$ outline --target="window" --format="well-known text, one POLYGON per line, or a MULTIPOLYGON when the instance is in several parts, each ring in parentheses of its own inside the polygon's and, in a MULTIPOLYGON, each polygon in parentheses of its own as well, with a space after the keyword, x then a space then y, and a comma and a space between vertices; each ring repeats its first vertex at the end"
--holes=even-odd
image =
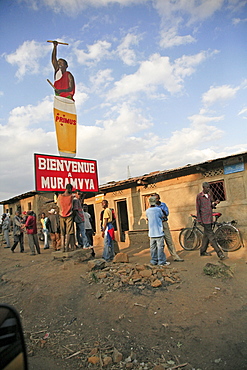
POLYGON ((148 209, 150 207, 149 202, 148 200, 153 193, 151 194, 145 195, 143 196, 143 200, 144 210, 148 209))
POLYGON ((30 201, 29 203, 28 201, 28 210, 29 210, 33 209, 30 207, 32 206, 30 201))
POLYGON ((224 186, 224 182, 222 179, 221 181, 211 182, 209 183, 212 194, 214 200, 225 201, 226 199, 226 195, 224 186))

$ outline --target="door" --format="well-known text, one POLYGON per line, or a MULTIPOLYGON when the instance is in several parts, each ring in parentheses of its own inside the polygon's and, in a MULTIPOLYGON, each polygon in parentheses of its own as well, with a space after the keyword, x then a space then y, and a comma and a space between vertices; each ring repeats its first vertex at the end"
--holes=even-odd
POLYGON ((120 237, 120 241, 123 242, 125 242, 125 231, 128 231, 129 229, 128 216, 127 208, 127 204, 126 200, 120 200, 122 201, 117 201, 118 220, 118 221, 120 237))

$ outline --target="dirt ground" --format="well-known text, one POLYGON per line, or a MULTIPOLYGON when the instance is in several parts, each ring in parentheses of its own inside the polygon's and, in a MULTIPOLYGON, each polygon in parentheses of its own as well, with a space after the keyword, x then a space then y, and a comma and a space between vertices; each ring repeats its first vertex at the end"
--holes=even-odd
MULTIPOLYGON (((30 256, 29 248, 25 244, 25 253, 19 253, 19 245, 13 254, 1 244, 0 248, 1 260, 1 283, 0 302, 14 305, 20 313, 24 330, 28 352, 29 369, 42 370, 102 368, 102 362, 95 365, 89 363, 88 358, 95 354, 102 360, 107 356, 112 357, 114 348, 122 354, 122 361, 105 366, 106 369, 168 369, 234 370, 247 369, 247 300, 246 277, 247 258, 246 247, 231 253, 225 263, 234 273, 233 278, 215 277, 204 274, 203 269, 208 262, 215 264, 219 263, 215 253, 210 257, 199 257, 199 251, 186 252, 180 250, 178 254, 186 260, 180 263, 171 262, 170 267, 163 267, 169 272, 175 272, 179 277, 179 282, 155 288, 148 286, 144 287, 126 285, 113 288, 99 280, 93 280, 88 270, 87 262, 78 263, 73 259, 54 259, 51 250, 42 250, 40 255, 30 256)), ((125 250, 129 255, 131 265, 149 263, 149 251, 137 248, 125 250)), ((96 248, 96 259, 101 257, 101 248, 96 248)))

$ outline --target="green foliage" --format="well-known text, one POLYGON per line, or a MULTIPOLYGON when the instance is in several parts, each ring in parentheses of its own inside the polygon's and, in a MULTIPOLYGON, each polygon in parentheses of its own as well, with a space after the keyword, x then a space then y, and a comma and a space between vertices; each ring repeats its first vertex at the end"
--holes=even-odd
POLYGON ((207 263, 203 269, 203 272, 207 275, 209 275, 216 278, 222 278, 220 277, 228 278, 232 278, 234 274, 233 268, 229 266, 222 262, 218 262, 220 263, 218 265, 210 263, 207 263))

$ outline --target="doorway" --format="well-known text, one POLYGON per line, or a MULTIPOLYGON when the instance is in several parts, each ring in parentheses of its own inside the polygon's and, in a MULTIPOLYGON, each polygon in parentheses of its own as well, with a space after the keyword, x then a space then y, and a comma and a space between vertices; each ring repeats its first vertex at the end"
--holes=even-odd
POLYGON ((118 220, 119 227, 120 239, 121 242, 125 242, 125 231, 128 231, 129 229, 128 216, 127 208, 127 204, 126 200, 120 200, 122 201, 117 201, 118 220))
POLYGON ((88 210, 88 212, 91 216, 91 221, 90 219, 92 227, 92 228, 95 233, 96 229, 96 222, 95 218, 94 205, 92 204, 88 205, 87 204, 88 210))

